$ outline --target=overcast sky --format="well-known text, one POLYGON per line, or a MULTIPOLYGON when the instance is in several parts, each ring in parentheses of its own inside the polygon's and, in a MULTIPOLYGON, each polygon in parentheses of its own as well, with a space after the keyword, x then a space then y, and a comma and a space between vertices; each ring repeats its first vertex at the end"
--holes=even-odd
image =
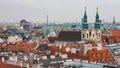
POLYGON ((0 0, 0 22, 18 22, 22 19, 25 19, 29 21, 40 22, 46 22, 46 17, 47 13, 49 17, 49 22, 53 22, 53 21, 62 23, 63 22, 80 22, 82 17, 83 17, 84 10, 84 6, 88 7, 87 8, 88 21, 90 22, 94 22, 95 20, 96 8, 98 5, 100 18, 101 19, 105 21, 112 21, 112 19, 115 15, 116 19, 116 21, 120 21, 120 0, 0 0))

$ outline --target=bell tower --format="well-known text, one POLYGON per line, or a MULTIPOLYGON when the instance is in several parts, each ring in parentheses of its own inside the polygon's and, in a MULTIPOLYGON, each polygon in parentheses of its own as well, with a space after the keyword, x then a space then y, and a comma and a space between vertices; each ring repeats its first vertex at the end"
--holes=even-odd
POLYGON ((95 17, 96 19, 94 25, 95 25, 95 29, 100 29, 100 25, 101 23, 99 19, 98 8, 97 6, 96 16, 95 17))
POLYGON ((87 17, 86 8, 85 6, 85 9, 83 19, 82 25, 82 29, 88 29, 87 17))

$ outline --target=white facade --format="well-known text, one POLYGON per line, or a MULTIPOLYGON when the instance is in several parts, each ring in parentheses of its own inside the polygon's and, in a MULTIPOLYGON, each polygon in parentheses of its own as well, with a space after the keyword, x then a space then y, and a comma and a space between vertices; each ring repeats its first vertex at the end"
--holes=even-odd
POLYGON ((24 61, 27 61, 29 59, 27 58, 29 57, 25 56, 23 57, 24 61))
POLYGON ((56 37, 57 36, 55 31, 53 30, 51 30, 47 37, 56 37))
POLYGON ((17 62, 17 56, 10 56, 9 59, 11 61, 17 62))
POLYGON ((99 50, 103 50, 102 44, 100 43, 99 42, 97 49, 99 50))
POLYGON ((4 42, 2 38, 0 38, 0 42, 4 42))
POLYGON ((76 53, 76 48, 71 48, 71 53, 76 53))
POLYGON ((82 31, 81 35, 81 39, 84 40, 88 40, 89 38, 89 31, 87 30, 82 30, 81 33, 82 31))
POLYGON ((85 41, 96 41, 97 42, 101 40, 101 30, 97 30, 94 29, 90 30, 82 30, 81 33, 81 39, 85 41))
POLYGON ((62 53, 61 58, 68 58, 67 54, 63 54, 62 53))
POLYGON ((91 44, 85 44, 84 47, 84 56, 86 54, 88 50, 92 50, 93 48, 91 44))
POLYGON ((55 59, 55 55, 51 55, 50 57, 51 59, 55 59))
POLYGON ((23 38, 17 35, 14 36, 12 36, 8 37, 7 42, 11 43, 22 42, 23 40, 21 39, 23 38))
POLYGON ((42 59, 45 60, 47 59, 47 56, 42 56, 42 59))
POLYGON ((69 52, 70 50, 70 48, 68 46, 66 49, 66 52, 69 52))

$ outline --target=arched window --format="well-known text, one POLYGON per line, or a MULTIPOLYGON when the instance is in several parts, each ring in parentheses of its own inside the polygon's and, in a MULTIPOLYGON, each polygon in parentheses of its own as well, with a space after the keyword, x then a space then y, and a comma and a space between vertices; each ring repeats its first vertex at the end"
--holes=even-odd
POLYGON ((94 35, 93 33, 93 37, 94 39, 94 35))
POLYGON ((99 38, 101 36, 99 32, 99 38))
POLYGON ((87 34, 87 38, 89 38, 88 33, 87 34))
POLYGON ((91 30, 89 33, 89 36, 91 36, 91 30))
POLYGON ((83 39, 84 37, 84 32, 83 34, 83 39))

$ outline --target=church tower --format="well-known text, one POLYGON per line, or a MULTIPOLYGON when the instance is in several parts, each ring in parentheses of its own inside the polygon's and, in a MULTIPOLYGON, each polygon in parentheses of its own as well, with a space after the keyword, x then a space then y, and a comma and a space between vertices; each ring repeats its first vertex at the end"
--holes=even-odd
POLYGON ((95 24, 95 29, 100 29, 100 27, 101 23, 99 19, 98 8, 97 9, 96 14, 95 18, 96 18, 95 22, 94 26, 95 24))
POLYGON ((85 6, 85 8, 84 15, 82 25, 82 29, 88 29, 87 17, 86 8, 85 6))

